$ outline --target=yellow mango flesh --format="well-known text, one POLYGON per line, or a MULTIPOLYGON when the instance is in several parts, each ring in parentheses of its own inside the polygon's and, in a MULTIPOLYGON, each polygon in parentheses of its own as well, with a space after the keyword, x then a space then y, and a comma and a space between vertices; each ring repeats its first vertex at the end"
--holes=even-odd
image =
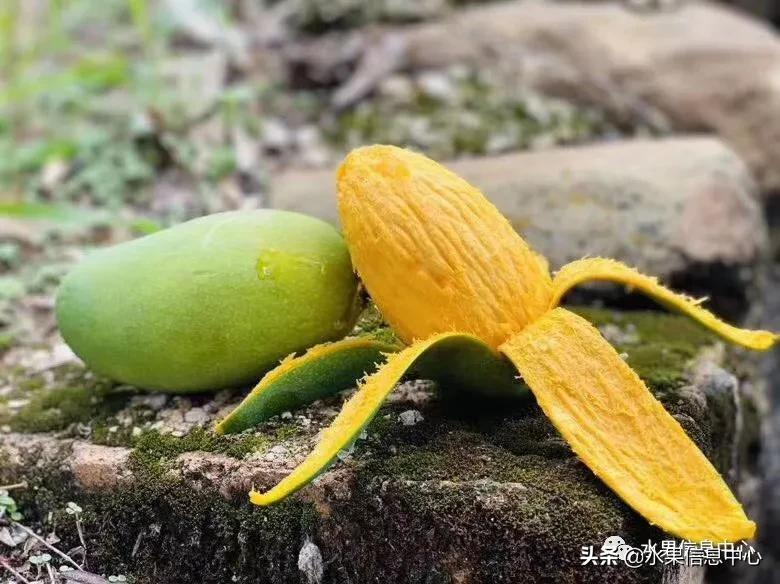
POLYGON ((501 214, 478 190, 453 173, 424 156, 391 146, 371 146, 354 150, 345 160, 338 172, 338 196, 340 213, 353 263, 372 297, 389 323, 405 342, 427 338, 436 333, 450 331, 469 333, 495 347, 548 310, 552 295, 551 279, 546 267, 501 214))
POLYGON ((223 213, 199 218, 148 236, 96 252, 76 267, 63 281, 57 296, 57 317, 61 333, 68 344, 93 370, 113 379, 143 388, 177 392, 201 391, 253 383, 284 356, 322 342, 343 337, 351 328, 359 312, 356 283, 343 237, 329 224, 308 216, 283 211, 261 210, 223 213))

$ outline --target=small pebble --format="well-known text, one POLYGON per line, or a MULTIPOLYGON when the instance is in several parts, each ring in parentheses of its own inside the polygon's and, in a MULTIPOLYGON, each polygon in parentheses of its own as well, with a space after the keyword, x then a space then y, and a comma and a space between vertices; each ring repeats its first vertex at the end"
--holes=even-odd
POLYGON ((418 75, 417 82, 418 87, 423 94, 433 99, 444 102, 452 101, 456 92, 452 82, 446 74, 439 71, 429 71, 418 75))
POLYGON ((307 538, 299 553, 298 560, 298 568, 305 576, 308 584, 319 584, 322 580, 324 573, 324 562, 320 550, 311 540, 307 538))
POLYGON ((197 424, 204 423, 208 421, 209 417, 203 408, 196 407, 191 409, 184 414, 184 421, 190 423, 197 424))
POLYGON ((407 410, 399 414, 399 419, 404 426, 413 426, 423 421, 424 418, 418 410, 412 409, 411 410, 407 410))

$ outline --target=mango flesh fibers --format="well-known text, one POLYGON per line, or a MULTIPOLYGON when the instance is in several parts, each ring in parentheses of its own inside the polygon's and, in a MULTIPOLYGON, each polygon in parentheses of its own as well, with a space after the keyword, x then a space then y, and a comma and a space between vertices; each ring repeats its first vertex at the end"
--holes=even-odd
POLYGON ((772 332, 743 330, 724 323, 693 300, 664 288, 655 280, 611 259, 593 258, 572 262, 551 279, 546 260, 530 249, 501 214, 476 188, 426 157, 391 146, 371 146, 351 152, 338 172, 339 207, 352 260, 364 284, 393 329, 409 345, 364 380, 308 458, 268 493, 251 493, 252 502, 263 505, 279 501, 315 478, 373 417, 393 385, 419 362, 455 337, 462 346, 485 346, 484 354, 501 354, 524 379, 544 411, 581 460, 617 494, 652 523, 679 537, 694 540, 732 541, 752 537, 756 529, 714 467, 597 330, 580 317, 556 306, 568 289, 593 278, 632 285, 667 306, 687 314, 726 339, 750 348, 766 351, 778 341, 772 332))
POLYGON ((404 150, 377 147, 359 150, 348 157, 339 171, 339 202, 341 217, 353 262, 384 317, 403 340, 425 339, 434 333, 452 331, 472 334, 494 347, 546 311, 552 298, 551 280, 546 268, 495 207, 486 200, 478 190, 431 160, 404 150))

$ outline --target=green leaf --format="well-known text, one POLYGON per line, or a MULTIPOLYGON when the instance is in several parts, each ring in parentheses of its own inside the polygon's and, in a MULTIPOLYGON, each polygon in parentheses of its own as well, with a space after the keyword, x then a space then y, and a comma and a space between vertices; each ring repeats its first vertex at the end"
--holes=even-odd
POLYGON ((146 218, 138 218, 131 222, 130 226, 134 233, 141 235, 147 235, 158 232, 163 229, 163 226, 153 220, 146 218))
POLYGON ((0 217, 5 217, 17 219, 40 220, 51 220, 58 221, 71 219, 75 218, 78 214, 76 210, 61 206, 38 203, 19 202, 15 203, 0 203, 0 217))

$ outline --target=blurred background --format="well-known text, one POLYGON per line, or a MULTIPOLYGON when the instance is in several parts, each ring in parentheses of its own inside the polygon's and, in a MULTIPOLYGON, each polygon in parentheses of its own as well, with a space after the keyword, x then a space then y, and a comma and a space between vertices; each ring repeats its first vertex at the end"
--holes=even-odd
MULTIPOLYGON (((376 141, 407 145, 442 160, 645 136, 669 135, 677 130, 708 129, 695 110, 683 121, 677 107, 639 94, 653 88, 622 86, 629 63, 589 62, 590 38, 578 38, 574 23, 580 9, 625 37, 605 41, 628 52, 637 49, 617 14, 587 8, 607 4, 649 21, 658 38, 637 39, 646 55, 672 53, 684 39, 673 36, 688 26, 693 37, 719 32, 707 26, 730 22, 697 13, 693 18, 680 10, 693 3, 675 0, 630 0, 614 3, 526 2, 532 23, 516 10, 494 10, 495 6, 524 3, 465 0, 240 0, 225 2, 202 0, 108 0, 98 3, 75 0, 3 0, 0 16, 0 180, 4 201, 31 204, 25 212, 44 212, 45 205, 61 203, 148 219, 142 230, 218 210, 268 205, 274 175, 287 169, 333 168, 349 148, 376 141), (561 46, 570 31, 569 43, 581 45, 581 79, 563 70, 572 48, 561 46), (573 11, 555 9, 572 3, 573 11)), ((761 43, 746 39, 712 39, 711 50, 725 59, 761 43)), ((779 17, 777 3, 770 0, 737 0, 733 4, 771 21, 779 17)), ((701 38, 692 38, 691 48, 700 53, 701 38)))
MULTIPOLYGON (((0 367, 43 370, 73 359, 57 335, 52 312, 54 292, 61 276, 90 249, 146 234, 205 213, 272 206, 297 210, 335 220, 332 177, 339 160, 353 147, 378 142, 408 146, 450 164, 481 188, 556 267, 574 258, 599 254, 620 258, 695 294, 710 296, 715 309, 728 317, 780 330, 779 259, 780 197, 780 1, 742 0, 716 3, 669 0, 584 1, 372 0, 0 0, 0 367)), ((779 412, 766 403, 766 445, 759 457, 768 480, 758 488, 768 514, 759 548, 768 558, 778 547, 779 412)), ((646 308, 641 299, 585 291, 577 299, 646 308)), ((761 363, 777 403, 780 393, 778 364, 770 358, 761 363)))

